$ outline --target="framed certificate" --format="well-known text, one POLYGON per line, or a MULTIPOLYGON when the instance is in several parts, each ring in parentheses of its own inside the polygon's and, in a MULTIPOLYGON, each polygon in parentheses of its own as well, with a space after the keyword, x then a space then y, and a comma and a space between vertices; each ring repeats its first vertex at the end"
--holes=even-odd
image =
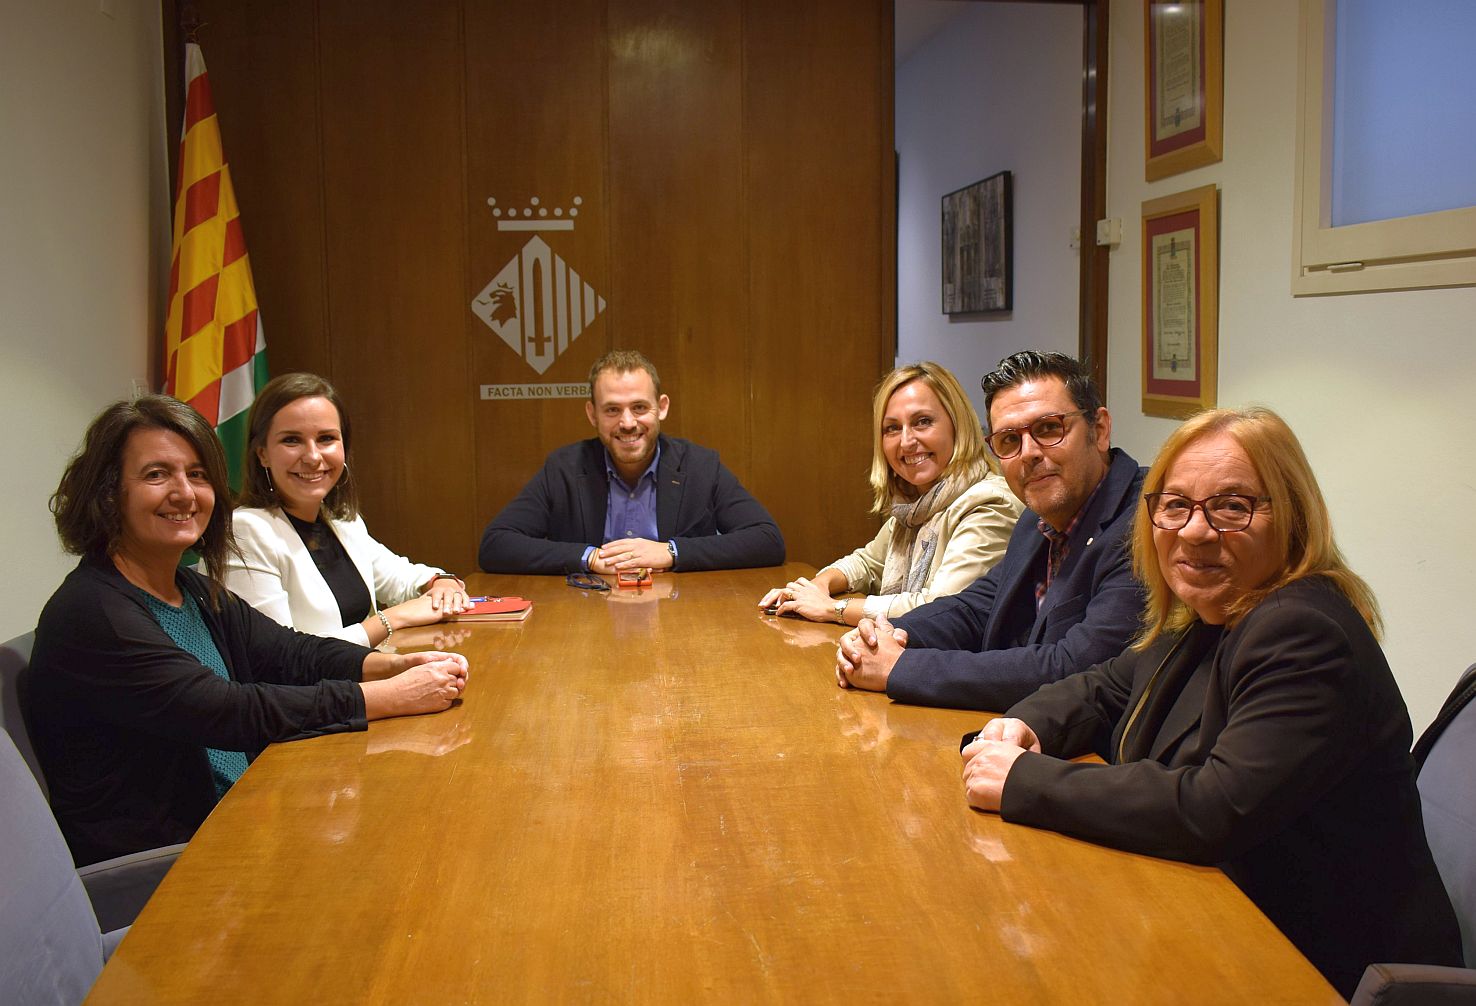
POLYGON ((1222 44, 1223 0, 1144 0, 1144 12, 1146 180, 1152 181, 1221 160, 1223 99, 1222 44))
POLYGON ((1218 195, 1216 186, 1210 185, 1142 203, 1143 291, 1143 413, 1179 419, 1216 404, 1218 288, 1218 195))

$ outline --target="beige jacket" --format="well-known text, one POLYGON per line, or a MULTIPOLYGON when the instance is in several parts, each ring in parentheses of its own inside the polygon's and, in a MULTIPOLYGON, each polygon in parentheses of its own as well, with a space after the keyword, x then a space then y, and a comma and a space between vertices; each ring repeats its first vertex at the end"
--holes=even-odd
POLYGON ((938 530, 938 546, 934 554, 926 585, 922 590, 888 595, 872 594, 878 589, 897 519, 890 517, 870 543, 824 568, 835 569, 845 576, 852 591, 867 592, 865 607, 867 615, 898 616, 937 597, 958 593, 1000 561, 1023 507, 1000 474, 990 474, 975 484, 930 522, 938 530))

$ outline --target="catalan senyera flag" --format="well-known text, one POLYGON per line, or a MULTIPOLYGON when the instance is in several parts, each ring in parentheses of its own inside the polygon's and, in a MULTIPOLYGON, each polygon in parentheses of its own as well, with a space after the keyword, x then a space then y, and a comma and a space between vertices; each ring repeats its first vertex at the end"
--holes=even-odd
POLYGON ((186 50, 187 89, 174 210, 169 300, 165 327, 166 393, 189 403, 214 425, 225 448, 232 486, 239 489, 246 443, 246 412, 268 377, 264 337, 239 215, 225 159, 203 56, 197 43, 188 43, 186 50))

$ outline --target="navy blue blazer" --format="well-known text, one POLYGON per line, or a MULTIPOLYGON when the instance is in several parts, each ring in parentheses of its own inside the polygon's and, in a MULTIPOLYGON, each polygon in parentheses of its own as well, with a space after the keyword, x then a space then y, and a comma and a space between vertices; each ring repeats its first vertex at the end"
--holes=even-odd
MULTIPOLYGON (((487 525, 480 544, 479 563, 485 572, 551 574, 581 571, 585 548, 603 543, 609 489, 603 444, 596 437, 554 450, 533 480, 487 525)), ((765 508, 744 489, 714 451, 679 438, 659 435, 660 457, 657 469, 657 537, 677 542, 677 571, 770 566, 784 563, 785 547, 779 528, 765 508)))
POLYGON ((1126 452, 1113 448, 1109 470, 1070 537, 1068 555, 1038 610, 1034 590, 1043 570, 1047 541, 1038 528, 1039 515, 1028 508, 1020 517, 1001 562, 959 594, 930 601, 893 621, 910 634, 907 647, 891 671, 886 693, 897 702, 1001 712, 1043 686, 1122 653, 1139 626, 1145 598, 1131 571, 1128 541, 1145 471, 1126 452))

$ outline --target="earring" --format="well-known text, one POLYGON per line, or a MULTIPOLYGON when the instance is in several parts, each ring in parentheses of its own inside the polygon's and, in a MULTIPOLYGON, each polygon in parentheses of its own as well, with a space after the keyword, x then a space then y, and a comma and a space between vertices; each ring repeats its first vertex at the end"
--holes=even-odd
POLYGON ((275 487, 271 475, 269 466, 262 465, 262 469, 265 474, 269 492, 275 494, 275 487))

